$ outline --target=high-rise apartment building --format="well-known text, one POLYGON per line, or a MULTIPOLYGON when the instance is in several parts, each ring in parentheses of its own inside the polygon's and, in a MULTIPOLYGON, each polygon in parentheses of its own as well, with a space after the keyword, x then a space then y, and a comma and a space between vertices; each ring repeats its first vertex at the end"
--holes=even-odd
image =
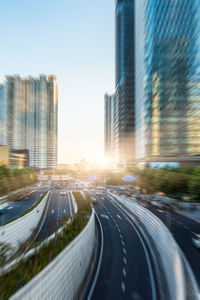
POLYGON ((105 94, 104 99, 104 150, 107 163, 110 164, 114 163, 115 159, 115 145, 114 126, 115 106, 115 95, 111 95, 105 94))
POLYGON ((116 20, 116 87, 115 94, 116 98, 115 103, 115 133, 116 155, 116 162, 123 163, 133 162, 135 158, 135 99, 134 90, 135 66, 134 55, 135 51, 134 42, 134 0, 117 0, 115 12, 116 20))
POLYGON ((12 148, 18 150, 25 149, 29 150, 29 161, 30 167, 45 168, 56 168, 57 164, 57 85, 55 76, 48 76, 42 75, 38 78, 29 77, 27 78, 22 78, 19 76, 7 76, 5 84, 6 117, 6 144, 12 148))
POLYGON ((6 109, 5 104, 5 89, 3 85, 1 83, 0 85, 0 145, 5 145, 5 130, 6 132, 5 125, 5 118, 6 114, 5 107, 6 109))
POLYGON ((195 155, 195 161, 200 154, 200 66, 200 10, 199 1, 193 0, 179 0, 175 1, 167 0, 146 0, 145 2, 141 1, 135 1, 135 60, 136 64, 135 71, 135 118, 136 140, 136 159, 139 161, 156 162, 169 161, 192 161, 195 155))

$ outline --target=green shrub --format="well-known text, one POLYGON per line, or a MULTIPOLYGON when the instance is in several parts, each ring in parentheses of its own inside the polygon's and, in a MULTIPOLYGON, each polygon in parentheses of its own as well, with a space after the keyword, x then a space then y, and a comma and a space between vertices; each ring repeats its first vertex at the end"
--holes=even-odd
POLYGON ((37 180, 37 174, 35 171, 22 169, 9 169, 4 166, 0 166, 0 196, 3 195, 7 194, 17 189, 22 188, 26 186, 30 185, 36 182, 37 180))
POLYGON ((78 215, 84 216, 86 215, 90 215, 91 213, 91 207, 90 198, 88 197, 87 196, 85 200, 79 191, 74 191, 72 192, 75 199, 77 203, 78 209, 78 215))
POLYGON ((88 221, 86 218, 80 218, 76 217, 70 225, 66 227, 62 233, 57 234, 56 238, 50 241, 47 245, 43 246, 40 250, 36 252, 31 256, 24 260, 20 260, 18 264, 8 273, 0 277, 0 291, 1 299, 7 299, 27 283, 35 276, 55 258, 84 228, 88 221))
POLYGON ((200 201, 200 177, 192 177, 189 182, 189 186, 188 188, 189 192, 192 196, 193 199, 200 201))

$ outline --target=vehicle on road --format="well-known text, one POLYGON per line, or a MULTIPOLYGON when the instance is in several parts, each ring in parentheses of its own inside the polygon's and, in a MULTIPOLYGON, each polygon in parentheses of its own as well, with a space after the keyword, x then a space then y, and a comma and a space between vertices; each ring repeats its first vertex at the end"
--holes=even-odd
POLYGON ((194 237, 192 239, 193 246, 197 247, 196 248, 200 250, 200 234, 194 234, 194 237))
POLYGON ((91 200, 93 204, 94 205, 98 204, 98 202, 96 198, 92 197, 91 196, 91 200))
POLYGON ((6 212, 8 205, 7 203, 4 203, 0 205, 0 215, 6 212))
POLYGON ((60 193, 60 195, 64 195, 63 196, 67 194, 68 193, 64 190, 63 189, 60 193))

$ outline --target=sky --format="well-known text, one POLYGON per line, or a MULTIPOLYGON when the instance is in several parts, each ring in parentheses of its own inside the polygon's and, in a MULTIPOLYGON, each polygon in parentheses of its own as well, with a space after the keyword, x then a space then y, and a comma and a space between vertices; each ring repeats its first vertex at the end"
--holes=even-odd
POLYGON ((0 82, 4 81, 4 75, 11 74, 19 74, 23 77, 28 75, 37 76, 41 74, 55 74, 57 78, 59 98, 58 103, 58 163, 71 163, 79 161, 83 158, 91 162, 102 162, 104 155, 104 96, 106 92, 113 93, 114 89, 114 6, 115 0, 78 0, 74 1, 66 0, 7 0, 1 1, 0 20, 0 34, 1 38, 0 59, 0 82))

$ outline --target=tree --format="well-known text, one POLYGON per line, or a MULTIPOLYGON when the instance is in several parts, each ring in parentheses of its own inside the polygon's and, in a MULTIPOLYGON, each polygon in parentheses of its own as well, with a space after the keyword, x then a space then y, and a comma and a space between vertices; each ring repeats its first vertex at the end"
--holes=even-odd
POLYGON ((194 199, 200 201, 200 177, 192 177, 190 181, 189 182, 188 190, 191 194, 194 199))

